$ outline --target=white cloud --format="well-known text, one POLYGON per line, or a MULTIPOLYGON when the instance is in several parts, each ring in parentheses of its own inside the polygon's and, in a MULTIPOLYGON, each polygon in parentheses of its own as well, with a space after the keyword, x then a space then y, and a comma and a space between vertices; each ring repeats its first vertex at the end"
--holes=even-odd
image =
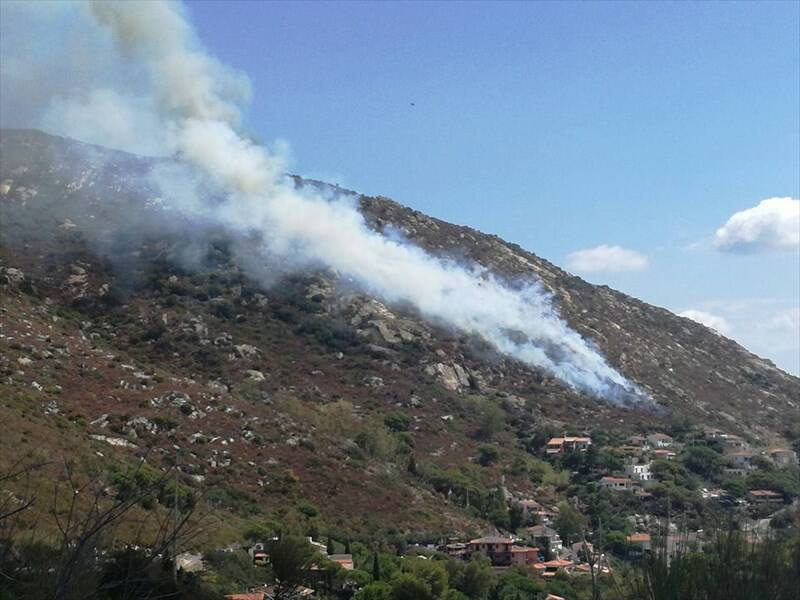
POLYGON ((710 328, 723 335, 728 335, 731 331, 730 325, 725 318, 708 312, 691 309, 679 313, 679 316, 687 318, 710 328))
POLYGON ((647 257, 638 252, 617 246, 610 246, 604 244, 593 248, 581 250, 570 253, 567 257, 567 265, 569 269, 578 272, 589 273, 637 271, 647 268, 648 264, 647 257))
POLYGON ((763 200, 756 206, 733 214, 724 225, 715 232, 714 245, 719 251, 746 253, 770 251, 792 251, 800 248, 800 200, 789 197, 776 197, 763 200))
POLYGON ((694 319, 718 330, 712 323, 707 323, 701 318, 693 315, 707 315, 721 319, 727 326, 726 336, 735 340, 757 355, 771 359, 781 369, 800 376, 800 301, 796 298, 744 298, 736 300, 722 300, 701 302, 696 309, 685 311, 679 315, 694 319))

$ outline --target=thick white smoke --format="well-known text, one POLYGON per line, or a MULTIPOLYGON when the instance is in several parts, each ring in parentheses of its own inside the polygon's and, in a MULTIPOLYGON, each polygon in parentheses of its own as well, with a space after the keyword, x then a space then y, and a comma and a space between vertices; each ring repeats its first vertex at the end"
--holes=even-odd
POLYGON ((248 87, 244 78, 233 75, 200 49, 180 5, 160 1, 90 3, 96 21, 109 29, 124 54, 146 65, 163 122, 167 124, 169 149, 199 170, 225 192, 228 200, 207 209, 216 221, 245 232, 256 230, 263 234, 265 253, 328 266, 388 302, 409 302, 425 317, 482 337, 501 352, 549 372, 575 388, 596 394, 614 402, 637 402, 648 397, 607 363, 600 353, 556 315, 548 298, 535 283, 522 290, 512 289, 478 267, 470 269, 429 255, 419 248, 386 237, 369 229, 359 211, 350 204, 299 190, 285 176, 283 160, 237 133, 240 101, 247 96, 248 87))

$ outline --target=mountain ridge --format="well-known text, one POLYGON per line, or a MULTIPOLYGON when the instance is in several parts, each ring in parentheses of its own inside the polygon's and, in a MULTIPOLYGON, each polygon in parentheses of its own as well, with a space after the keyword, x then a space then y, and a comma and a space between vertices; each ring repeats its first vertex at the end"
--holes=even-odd
MULTIPOLYGON (((555 308, 568 324, 599 348, 610 363, 650 393, 660 409, 619 408, 569 388, 550 375, 503 356, 478 339, 424 320, 410 307, 382 302, 323 268, 295 272, 256 261, 251 239, 231 239, 230 233, 208 224, 189 227, 185 216, 167 212, 144 176, 159 161, 28 130, 1 130, 0 135, 0 283, 4 292, 0 317, 5 419, 18 425, 6 448, 34 450, 39 436, 69 456, 159 456, 163 462, 171 445, 178 445, 194 456, 184 474, 201 486, 213 481, 229 490, 221 504, 242 522, 256 503, 277 510, 291 498, 310 498, 330 514, 365 525, 372 499, 401 527, 433 527, 438 517, 449 527, 467 527, 471 518, 403 471, 407 460, 435 469, 473 468, 468 459, 490 440, 507 454, 501 463, 473 475, 490 485, 544 433, 564 430, 626 433, 691 425, 724 427, 763 444, 781 443, 800 421, 800 380, 702 325, 603 286, 594 286, 500 237, 434 219, 385 197, 368 197, 321 182, 295 177, 295 184, 353 198, 371 229, 401 237, 434 255, 481 266, 510 283, 537 280, 551 293, 555 308)), ((513 492, 531 491, 531 481, 510 475, 506 484, 513 492)))

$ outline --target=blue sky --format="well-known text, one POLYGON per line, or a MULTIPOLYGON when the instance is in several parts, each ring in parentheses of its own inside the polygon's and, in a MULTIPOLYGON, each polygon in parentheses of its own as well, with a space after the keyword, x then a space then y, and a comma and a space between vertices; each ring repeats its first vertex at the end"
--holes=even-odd
POLYGON ((800 197, 800 4, 796 3, 308 3, 189 2, 190 15, 205 46, 221 60, 249 74, 254 92, 246 126, 262 141, 287 140, 295 172, 338 182, 361 192, 386 195, 431 215, 500 235, 560 265, 570 265, 570 253, 603 245, 618 246, 646 256, 647 268, 620 272, 578 272, 589 281, 606 284, 678 312, 695 309, 723 319, 726 333, 792 372, 800 372, 798 317, 800 266, 797 249, 723 252, 713 246, 714 233, 734 214, 771 197, 800 197))

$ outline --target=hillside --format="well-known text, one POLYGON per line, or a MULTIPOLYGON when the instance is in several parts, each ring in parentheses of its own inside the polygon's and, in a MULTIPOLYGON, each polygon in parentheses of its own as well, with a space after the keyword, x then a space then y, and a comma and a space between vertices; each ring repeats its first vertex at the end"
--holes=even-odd
MULTIPOLYGON (((402 236, 433 254, 479 264, 507 281, 538 281, 551 293, 558 311, 571 326, 596 345, 612 365, 650 394, 656 405, 622 408, 567 388, 555 378, 496 353, 482 341, 422 320, 410 307, 382 304, 328 270, 295 271, 259 260, 256 240, 237 237, 195 215, 180 214, 166 206, 146 176, 160 162, 27 130, 3 130, 0 139, 0 409, 5 433, 0 440, 3 466, 28 453, 72 459, 85 471, 118 468, 145 456, 155 467, 173 464, 176 446, 184 485, 206 491, 206 503, 219 514, 218 537, 232 540, 253 520, 269 517, 302 524, 315 519, 329 528, 389 532, 477 530, 486 522, 493 488, 557 497, 559 485, 532 456, 551 433, 568 431, 610 436, 700 426, 720 427, 765 447, 783 441, 800 423, 800 381, 706 327, 603 286, 592 285, 521 248, 475 230, 437 220, 382 197, 368 197, 297 177, 295 183, 353 197, 372 229, 402 236), (499 459, 484 467, 474 460, 485 443, 499 448, 499 459), (458 486, 485 499, 468 507, 450 495, 458 486)), ((43 473, 59 473, 53 462, 43 473)))

